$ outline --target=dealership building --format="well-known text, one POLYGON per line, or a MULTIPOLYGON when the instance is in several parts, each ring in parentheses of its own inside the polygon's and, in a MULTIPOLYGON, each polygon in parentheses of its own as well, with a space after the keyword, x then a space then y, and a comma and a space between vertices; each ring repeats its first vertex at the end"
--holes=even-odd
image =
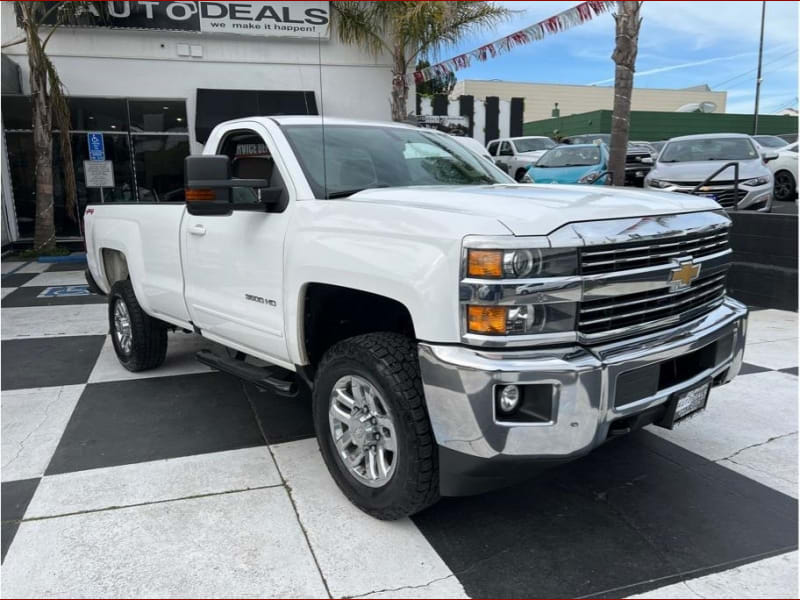
MULTIPOLYGON (((81 209, 88 202, 132 202, 169 201, 171 192, 182 189, 183 158, 191 152, 199 153, 212 127, 223 120, 256 114, 317 114, 323 108, 325 115, 390 120, 391 57, 373 55, 356 46, 343 44, 337 40, 328 2, 129 2, 109 2, 110 15, 100 19, 89 13, 81 17, 81 26, 59 27, 46 48, 69 94, 71 113, 71 141, 81 209), (84 161, 104 160, 108 172, 85 172, 84 161), (90 138, 97 146, 90 150, 90 138)), ((26 48, 24 43, 4 48, 2 62, 2 176, 3 243, 32 238, 35 212, 32 132, 26 48)), ((62 240, 80 236, 78 218, 65 214, 63 186, 59 169, 55 169, 56 233, 62 240)), ((21 38, 12 2, 2 2, 2 44, 21 38)), ((54 162, 59 165, 59 148, 56 142, 54 162)))

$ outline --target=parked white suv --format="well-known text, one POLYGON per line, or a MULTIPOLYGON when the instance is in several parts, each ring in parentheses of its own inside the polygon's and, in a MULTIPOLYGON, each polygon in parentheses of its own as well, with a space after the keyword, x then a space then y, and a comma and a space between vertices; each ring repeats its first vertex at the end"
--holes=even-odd
POLYGON ((497 165, 517 181, 521 181, 531 166, 548 150, 556 146, 556 142, 547 137, 541 136, 528 136, 524 137, 504 138, 492 141, 487 145, 487 149, 497 165))
POLYGON ((769 151, 760 152, 760 147, 746 134, 704 134, 679 137, 670 139, 659 154, 652 169, 645 178, 645 187, 658 190, 700 194, 713 199, 726 209, 737 210, 753 210, 767 212, 771 209, 773 189, 773 176, 766 163, 777 158, 777 153, 769 151), (738 164, 738 187, 735 183, 738 164))
POLYGON ((728 382, 739 372, 744 350, 747 308, 726 295, 725 282, 731 255, 728 240, 729 218, 708 198, 609 187, 519 184, 441 132, 398 124, 325 119, 324 131, 319 117, 282 117, 229 121, 213 129, 202 155, 186 158, 186 202, 90 205, 84 211, 89 285, 107 295, 110 333, 119 362, 133 372, 159 367, 165 360, 169 329, 198 334, 233 350, 229 353, 199 352, 198 360, 286 397, 311 389, 314 422, 321 453, 333 479, 354 504, 373 516, 393 520, 424 509, 443 495, 473 494, 529 476, 541 467, 581 456, 609 439, 651 423, 670 428, 676 421, 705 407, 710 387, 728 382))

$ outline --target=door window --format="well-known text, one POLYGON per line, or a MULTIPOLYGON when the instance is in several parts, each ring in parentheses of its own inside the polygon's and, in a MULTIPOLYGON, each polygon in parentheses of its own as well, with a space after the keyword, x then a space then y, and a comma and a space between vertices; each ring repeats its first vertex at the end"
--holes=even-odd
POLYGON ((496 156, 496 152, 498 148, 499 142, 496 141, 492 141, 488 146, 487 150, 491 156, 496 156))
POLYGON ((499 155, 504 156, 513 156, 513 150, 511 145, 509 141, 505 141, 501 143, 500 148, 499 155))
MULTIPOLYGON (((262 137, 257 133, 251 130, 243 130, 230 133, 223 138, 218 149, 218 154, 228 156, 231 162, 231 177, 235 179, 262 179, 267 181, 267 187, 281 187, 281 201, 269 212, 280 212, 285 208, 288 198, 288 193, 282 177, 275 163, 270 150, 262 137)), ((237 187, 232 189, 232 201, 239 203, 255 203, 259 202, 256 190, 249 187, 237 187)))

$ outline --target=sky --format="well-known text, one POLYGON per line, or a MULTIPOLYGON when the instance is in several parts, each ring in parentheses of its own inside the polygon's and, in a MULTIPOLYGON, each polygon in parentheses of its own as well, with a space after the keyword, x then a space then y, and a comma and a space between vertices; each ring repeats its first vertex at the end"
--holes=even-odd
MULTIPOLYGON (((707 84, 715 91, 728 91, 726 113, 753 113, 762 2, 706 1, 685 2, 646 0, 641 8, 642 24, 636 68, 635 87, 678 88, 707 84)), ((614 20, 611 12, 596 17, 593 21, 514 49, 509 53, 483 63, 473 60, 471 66, 456 73, 458 79, 495 79, 526 82, 613 85, 614 65, 610 57, 614 46, 614 20)), ((773 0, 766 3, 765 33, 760 113, 769 114, 786 107, 798 107, 798 2, 773 0)), ((470 32, 459 44, 441 50, 437 59, 446 59, 518 30, 574 6, 578 2, 521 1, 517 2, 496 2, 516 11, 507 21, 492 29, 470 32)))

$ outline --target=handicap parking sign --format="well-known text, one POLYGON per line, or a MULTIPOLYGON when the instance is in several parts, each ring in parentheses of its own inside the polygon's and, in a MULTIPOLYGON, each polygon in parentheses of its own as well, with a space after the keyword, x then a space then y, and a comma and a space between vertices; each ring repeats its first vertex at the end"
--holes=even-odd
POLYGON ((92 161, 105 161, 105 156, 104 143, 103 134, 98 132, 88 132, 87 136, 89 159, 92 161))

